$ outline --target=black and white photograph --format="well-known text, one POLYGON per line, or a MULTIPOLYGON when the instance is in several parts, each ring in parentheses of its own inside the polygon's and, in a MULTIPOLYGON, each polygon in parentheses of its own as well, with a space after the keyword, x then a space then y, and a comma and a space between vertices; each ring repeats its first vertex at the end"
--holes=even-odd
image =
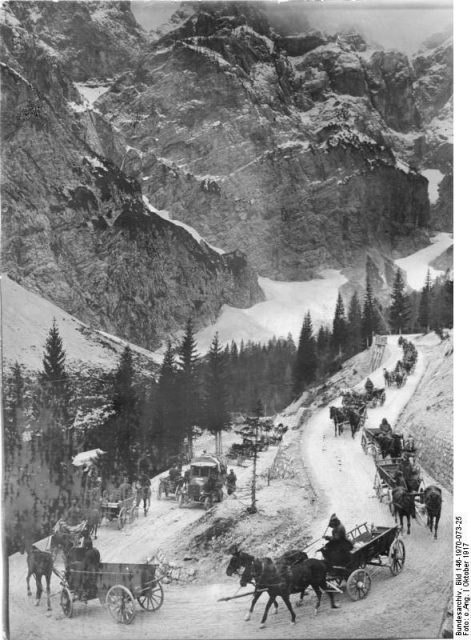
MULTIPOLYGON (((2 637, 9 640, 348 639, 406 639, 469 636, 469 540, 464 495, 462 438, 454 428, 454 215, 454 28, 458 19, 449 0, 127 0, 6 0, 0 5, 2 472, 2 637)), ((470 376, 460 367, 459 382, 465 389, 470 376)), ((469 411, 460 418, 460 428, 469 430, 469 411)))

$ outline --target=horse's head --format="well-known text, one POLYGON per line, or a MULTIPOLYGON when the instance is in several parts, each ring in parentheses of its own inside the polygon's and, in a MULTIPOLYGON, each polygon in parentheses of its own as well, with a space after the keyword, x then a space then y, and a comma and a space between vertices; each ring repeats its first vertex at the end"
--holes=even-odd
POLYGON ((442 494, 441 489, 435 486, 430 486, 425 489, 423 499, 427 508, 437 513, 441 508, 442 500, 442 494))
POLYGON ((251 563, 254 557, 244 552, 240 551, 237 547, 233 547, 232 556, 230 561, 226 569, 226 575, 230 576, 234 575, 239 575, 240 570, 242 567, 247 568, 251 563))

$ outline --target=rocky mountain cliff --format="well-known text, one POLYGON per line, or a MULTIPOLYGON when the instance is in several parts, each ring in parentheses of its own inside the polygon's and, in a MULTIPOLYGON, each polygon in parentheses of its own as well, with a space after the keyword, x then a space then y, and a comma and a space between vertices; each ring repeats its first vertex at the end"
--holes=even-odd
POLYGON ((353 278, 357 267, 364 271, 366 251, 374 255, 383 271, 383 261, 395 251, 401 252, 403 240, 420 242, 430 219, 426 179, 398 159, 387 134, 390 129, 406 133, 419 125, 420 117, 412 95, 414 74, 406 56, 396 52, 371 52, 360 38, 328 38, 319 34, 278 38, 259 9, 233 3, 198 3, 194 13, 186 14, 178 27, 151 44, 149 52, 140 59, 138 83, 134 72, 125 73, 95 105, 122 134, 131 148, 122 164, 125 171, 140 181, 151 202, 189 223, 212 242, 230 251, 243 245, 250 260, 260 274, 283 279, 307 279, 316 276, 323 267, 343 268, 353 278))
MULTIPOLYGON (((239 306, 249 306, 262 297, 255 275, 242 253, 220 254, 182 228, 145 205, 139 183, 121 172, 117 165, 94 152, 87 142, 83 123, 74 117, 81 98, 67 74, 67 64, 59 57, 42 56, 37 65, 28 66, 25 61, 41 56, 41 49, 27 31, 15 24, 4 23, 2 27, 8 63, 2 63, 2 140, 3 176, 2 194, 3 242, 3 270, 27 288, 40 294, 83 321, 148 348, 157 348, 165 337, 182 327, 191 312, 199 324, 214 321, 223 302, 239 306), (16 70, 9 63, 15 61, 16 70)), ((28 11, 40 11, 43 3, 39 3, 28 11)))
POLYGON ((445 229, 449 224, 451 171, 445 146, 432 137, 450 108, 451 74, 449 46, 441 40, 411 62, 398 51, 373 50, 358 34, 276 34, 259 4, 214 2, 184 3, 161 33, 147 34, 135 21, 128 2, 10 2, 3 5, 2 34, 4 194, 4 267, 13 277, 84 320, 151 348, 180 326, 191 310, 203 322, 216 316, 223 302, 246 307, 261 298, 252 267, 261 275, 288 280, 310 279, 327 267, 342 269, 353 287, 363 281, 367 255, 377 273, 378 288, 385 288, 393 272, 391 261, 426 242, 431 224, 427 179, 419 173, 422 167, 439 168, 449 182, 442 181, 439 201, 432 206, 433 222, 445 229), (164 218, 170 216, 194 227, 209 242, 229 253, 222 256, 164 218), (154 213, 142 196, 155 208, 166 213, 154 213))

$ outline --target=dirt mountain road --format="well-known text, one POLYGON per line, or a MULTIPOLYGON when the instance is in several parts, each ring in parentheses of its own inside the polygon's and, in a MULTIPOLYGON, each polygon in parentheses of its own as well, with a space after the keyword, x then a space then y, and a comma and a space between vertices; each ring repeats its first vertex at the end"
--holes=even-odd
MULTIPOLYGON (((227 602, 216 602, 219 597, 238 594, 238 581, 225 576, 225 564, 214 576, 214 583, 206 586, 172 584, 164 585, 165 602, 156 614, 140 611, 130 626, 117 625, 96 599, 87 605, 77 604, 77 614, 71 619, 65 618, 60 610, 58 580, 53 578, 53 613, 47 614, 44 602, 37 609, 26 595, 26 559, 17 553, 9 559, 11 637, 16 640, 62 640, 79 638, 83 640, 126 638, 132 639, 163 638, 257 638, 263 637, 306 638, 318 637, 327 638, 437 638, 451 576, 452 540, 452 497, 445 491, 438 541, 434 541, 426 528, 412 520, 411 535, 404 534, 406 561, 403 572, 393 578, 388 568, 371 567, 372 589, 365 601, 351 602, 346 594, 339 596, 340 610, 330 610, 328 598, 324 595, 318 617, 313 617, 313 598, 309 594, 302 608, 296 609, 297 623, 293 626, 283 603, 277 616, 270 613, 266 630, 259 630, 259 623, 267 597, 263 595, 250 622, 243 622, 251 598, 242 598, 227 602)), ((374 460, 361 447, 359 434, 354 440, 348 431, 335 439, 327 408, 314 412, 304 429, 302 451, 306 466, 320 497, 321 509, 313 523, 312 533, 315 540, 324 533, 330 513, 335 511, 348 529, 364 521, 391 527, 394 522, 387 505, 380 503, 372 489, 375 472, 374 460)), ((147 519, 140 518, 120 532, 111 526, 100 528, 99 548, 105 561, 141 562, 169 537, 174 536, 193 520, 201 516, 201 511, 194 509, 178 509, 174 501, 153 504, 147 519)), ((415 390, 426 365, 419 346, 419 358, 416 370, 402 389, 388 391, 385 406, 368 412, 368 424, 376 427, 384 415, 393 423, 415 390)), ((388 359, 371 377, 378 387, 382 382, 382 366, 391 367, 401 355, 396 344, 391 340, 388 359)), ((436 483, 425 477, 426 485, 436 483)))

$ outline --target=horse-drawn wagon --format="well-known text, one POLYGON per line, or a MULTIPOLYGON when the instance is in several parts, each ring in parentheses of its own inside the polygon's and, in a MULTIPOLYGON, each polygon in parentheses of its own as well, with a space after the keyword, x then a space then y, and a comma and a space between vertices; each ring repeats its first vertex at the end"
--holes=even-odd
MULTIPOLYGON (((329 565, 327 580, 327 584, 333 591, 341 593, 343 586, 352 600, 364 599, 371 589, 372 580, 367 565, 374 566, 388 567, 393 576, 400 573, 404 566, 406 556, 404 543, 399 536, 400 528, 396 526, 392 527, 369 527, 365 522, 347 533, 347 537, 354 545, 351 555, 351 560, 347 566, 329 565)), ((324 556, 326 545, 319 550, 324 556)))
POLYGON ((102 499, 100 506, 101 518, 105 517, 109 521, 117 520, 118 529, 122 529, 126 523, 130 523, 138 516, 138 510, 135 504, 135 496, 130 496, 130 497, 120 500, 109 501, 108 499, 102 499))
POLYGON ((166 497, 172 495, 178 500, 179 493, 181 492, 183 486, 184 480, 182 476, 175 478, 166 477, 160 478, 157 493, 159 500, 163 499, 164 495, 166 497))
POLYGON ((85 571, 68 566, 63 573, 53 569, 61 582, 60 604, 65 616, 71 618, 74 613, 74 605, 78 602, 86 602, 98 598, 102 605, 106 606, 110 614, 118 623, 131 624, 137 612, 136 601, 143 610, 155 612, 161 607, 164 599, 164 593, 160 580, 161 576, 156 575, 157 565, 149 564, 131 564, 100 562, 96 572, 85 571))

